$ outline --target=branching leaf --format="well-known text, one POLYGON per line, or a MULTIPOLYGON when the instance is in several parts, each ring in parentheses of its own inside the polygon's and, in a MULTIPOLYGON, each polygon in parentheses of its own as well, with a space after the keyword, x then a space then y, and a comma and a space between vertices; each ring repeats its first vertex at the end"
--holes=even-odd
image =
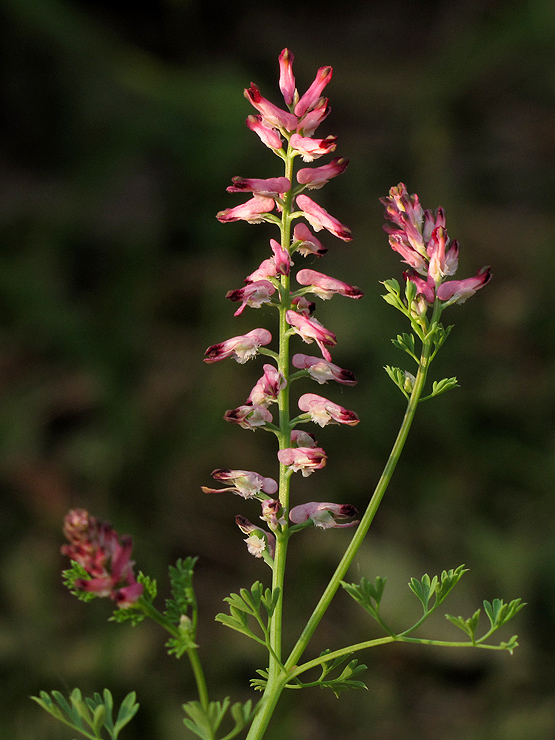
MULTIPOLYGON (((395 347, 404 351, 408 354, 419 364, 419 360, 415 353, 415 338, 413 334, 404 333, 401 335, 397 335, 396 339, 391 340, 395 347)), ((407 281, 410 282, 412 285, 412 281, 407 281)))
POLYGON ((412 390, 414 382, 414 376, 410 373, 399 368, 386 365, 384 368, 390 378, 401 391, 407 400, 408 399, 412 390))
POLYGON ((179 623, 183 615, 188 615, 191 609, 196 610, 196 600, 193 587, 193 583, 194 567, 198 559, 197 557, 187 557, 185 560, 179 559, 174 566, 169 566, 169 574, 172 594, 173 598, 166 601, 166 610, 165 615, 175 624, 179 623))
POLYGON ((470 637, 473 643, 476 643, 475 634, 478 624, 481 611, 479 608, 470 618, 466 619, 460 616, 456 617, 452 615, 446 614, 446 618, 453 624, 464 632, 470 637))
POLYGON ((492 629, 496 630, 505 624, 515 616, 525 605, 520 598, 512 601, 508 604, 504 603, 502 599, 494 599, 492 603, 485 600, 483 601, 484 610, 490 622, 492 629))
POLYGON ((409 583, 409 587, 421 602, 425 613, 429 612, 429 602, 431 597, 435 595, 438 584, 438 579, 435 575, 431 580, 428 574, 424 574, 420 581, 413 577, 409 583))
POLYGON ((342 581, 341 584, 350 596, 375 618, 378 617, 380 604, 384 591, 386 583, 386 579, 379 576, 375 578, 375 584, 370 583, 363 575, 360 585, 352 584, 348 584, 342 581))
POLYGON ((104 689, 102 697, 97 692, 92 697, 83 699, 81 692, 76 688, 71 693, 68 702, 59 691, 52 691, 50 696, 47 692, 41 691, 39 697, 30 697, 55 718, 87 737, 93 740, 104 737, 102 730, 106 731, 110 740, 116 740, 121 729, 134 717, 140 705, 135 701, 137 695, 133 691, 125 697, 120 707, 115 725, 113 719, 113 698, 108 689, 104 689))

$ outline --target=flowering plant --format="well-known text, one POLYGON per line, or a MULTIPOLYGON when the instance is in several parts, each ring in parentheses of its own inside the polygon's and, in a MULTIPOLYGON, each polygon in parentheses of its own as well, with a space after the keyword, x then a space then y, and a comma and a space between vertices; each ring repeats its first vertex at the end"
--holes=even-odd
MULTIPOLYGON (((297 92, 292 53, 286 49, 279 55, 279 85, 286 108, 273 105, 253 83, 244 94, 258 113, 247 118, 247 125, 283 164, 280 176, 266 179, 234 177, 228 192, 249 194, 247 201, 218 212, 220 223, 243 221, 276 226, 280 239, 269 238, 270 253, 245 280, 245 286, 230 290, 226 297, 239 305, 234 315, 266 305, 277 312, 277 341, 264 326, 209 346, 203 360, 210 365, 230 358, 242 365, 260 354, 269 359, 244 404, 225 412, 224 420, 252 431, 261 429, 276 436, 278 474, 275 478, 251 470, 216 468, 211 474, 220 487, 202 487, 207 495, 224 491, 259 502, 261 527, 240 514, 235 518, 250 553, 269 565, 271 577, 266 587, 260 581, 226 598, 230 613, 217 614, 217 621, 262 645, 268 659, 250 684, 262 692, 257 702, 211 701, 200 658, 202 647, 196 643, 197 605, 193 587, 194 558, 190 556, 170 567, 171 596, 163 612, 154 606, 156 582, 141 573, 134 577, 130 537, 120 537, 112 527, 79 509, 69 512, 63 529, 69 542, 61 550, 73 563, 65 573, 66 585, 82 600, 107 596, 116 603, 115 621, 138 623, 148 616, 169 632, 168 653, 188 657, 198 687, 198 699, 184 704, 186 727, 203 740, 228 740, 245 732, 247 740, 261 740, 284 689, 318 686, 335 691, 364 687, 359 675, 366 669, 352 654, 386 643, 405 642, 452 647, 473 647, 512 652, 517 645, 516 635, 496 645, 489 638, 523 607, 520 599, 482 603, 489 625, 478 635, 480 608, 467 618, 447 614, 448 620, 465 635, 465 640, 449 641, 414 636, 417 630, 437 610, 466 571, 464 566, 410 580, 409 587, 424 610, 418 620, 399 633, 380 614, 386 578, 362 578, 357 585, 343 580, 368 531, 396 467, 419 404, 457 386, 455 377, 434 380, 426 392, 429 367, 451 331, 439 322, 445 308, 463 303, 490 280, 490 269, 486 267, 470 278, 451 279, 458 267, 459 243, 448 238, 444 210, 426 211, 401 182, 383 198, 390 246, 407 265, 402 281, 384 280, 385 300, 403 314, 411 327, 392 341, 416 366, 413 371, 388 366, 385 370, 407 400, 406 411, 389 457, 364 512, 345 502, 290 502, 290 481, 294 472, 306 477, 325 467, 328 455, 312 433, 304 430, 305 424, 357 426, 359 415, 318 393, 304 392, 296 401, 300 414, 292 411, 291 387, 298 381, 333 382, 349 387, 357 383, 353 373, 333 363, 331 352, 338 341, 335 334, 314 317, 313 295, 325 301, 337 295, 358 300, 364 295, 359 288, 308 267, 292 272, 299 260, 321 258, 327 250, 314 233, 324 230, 346 243, 351 240, 351 231, 305 192, 319 189, 346 170, 348 160, 337 157, 322 166, 296 167, 299 160, 309 163, 336 150, 336 136, 314 137, 330 110, 323 92, 332 77, 332 67, 322 67, 303 96, 297 92), (283 649, 283 610, 288 546, 292 535, 310 527, 354 530, 345 552, 291 650, 283 649), (385 634, 302 661, 308 645, 337 590, 342 587, 379 625, 385 634), (299 340, 317 346, 316 354, 290 353, 290 344, 299 340), (305 676, 317 668, 320 676, 305 676)), ((109 691, 85 700, 76 688, 68 702, 59 692, 43 693, 34 699, 53 715, 88 738, 115 737, 137 710, 134 693, 124 699, 115 722, 112 717, 113 701, 109 691)))

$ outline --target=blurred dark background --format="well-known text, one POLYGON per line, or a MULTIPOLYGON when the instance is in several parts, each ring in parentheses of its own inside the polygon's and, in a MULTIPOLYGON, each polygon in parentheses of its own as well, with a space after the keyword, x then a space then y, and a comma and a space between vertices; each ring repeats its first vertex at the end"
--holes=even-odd
MULTIPOLYGON (((307 479, 293 478, 296 501, 331 500, 363 506, 383 466, 403 412, 403 400, 381 368, 405 360, 388 340, 406 328, 400 315, 381 301, 379 280, 402 274, 399 259, 388 247, 378 198, 401 180, 430 208, 446 207, 449 234, 461 242, 460 278, 491 263, 494 281, 467 303, 444 314, 456 329, 435 364, 433 377, 457 375, 462 387, 423 406, 395 478, 351 575, 388 576, 385 607, 395 625, 408 625, 419 610, 406 585, 410 578, 466 563, 470 570, 444 610, 468 616, 486 599, 522 597, 529 604, 500 638, 519 633, 521 646, 514 655, 390 645, 359 656, 368 664, 367 691, 336 697, 316 689, 286 696, 267 738, 382 740, 544 740, 555 736, 555 497, 555 328, 553 304, 555 269, 555 7, 552 0, 473 0, 267 4, 251 2, 216 4, 183 0, 137 3, 46 0, 4 0, 0 7, 0 194, 1 570, 0 606, 1 740, 60 740, 73 736, 27 699, 41 689, 112 690, 117 699, 136 688, 142 711, 123 735, 130 740, 186 738, 180 704, 194 696, 188 665, 164 655, 164 635, 150 623, 135 628, 107 623, 109 603, 80 604, 61 587, 61 519, 69 507, 82 506, 134 537, 137 566, 158 579, 164 597, 168 562, 199 554, 197 585, 202 621, 199 638, 214 698, 248 699, 248 681, 265 660, 257 646, 212 621, 228 592, 269 576, 264 564, 249 557, 232 517, 239 512, 256 521, 257 505, 232 496, 203 496, 215 467, 246 468, 275 476, 274 438, 224 424, 222 412, 244 402, 263 363, 205 365, 201 358, 206 346, 275 320, 269 309, 232 318, 234 306, 223 297, 266 257, 270 226, 219 225, 214 213, 241 200, 224 192, 233 175, 266 177, 280 174, 276 159, 243 124, 251 110, 241 92, 253 79, 278 104, 277 56, 285 45, 294 51, 298 87, 304 91, 322 64, 335 67, 328 93, 333 111, 319 131, 339 136, 338 154, 351 160, 348 171, 315 197, 355 233, 349 245, 321 232, 330 253, 315 267, 364 289, 365 300, 319 303, 317 317, 339 335, 333 361, 354 371, 360 382, 354 389, 328 386, 326 395, 362 416, 357 429, 328 427, 317 435, 329 455, 328 468, 307 479)), ((349 537, 349 533, 309 531, 292 543, 288 642, 294 639, 349 537)), ((339 593, 309 653, 381 634, 352 601, 339 593)), ((459 639, 441 615, 426 634, 459 639)))

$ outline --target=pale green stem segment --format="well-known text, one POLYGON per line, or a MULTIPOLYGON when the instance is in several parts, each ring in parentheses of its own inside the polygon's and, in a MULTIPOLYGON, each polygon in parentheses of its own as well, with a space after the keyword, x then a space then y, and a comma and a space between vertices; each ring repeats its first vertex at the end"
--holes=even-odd
MULTIPOLYGON (((268 683, 246 740, 262 740, 264 734, 281 694, 289 680, 295 676, 295 669, 310 640, 331 602, 365 537, 379 507, 394 472, 409 433, 419 401, 425 385, 433 346, 433 334, 429 333, 423 340, 418 370, 402 423, 389 457, 366 510, 347 549, 284 666, 284 670, 280 670, 278 665, 275 670, 270 672, 268 683)), ((383 638, 354 646, 358 650, 391 642, 401 639, 388 636, 383 638)), ((436 300, 430 325, 433 328, 438 321, 441 311, 440 301, 436 300)), ((353 651, 353 646, 326 655, 325 660, 353 651)), ((317 659, 298 668, 300 673, 311 667, 319 665, 321 661, 317 659)), ((402 638, 402 641, 410 642, 419 641, 417 638, 402 638)), ((433 641, 420 641, 429 644, 441 644, 433 641)))
MULTIPOLYGON (((209 699, 206 681, 196 647, 192 647, 186 650, 195 679, 200 703, 206 711, 209 707, 209 699)), ((161 613, 147 600, 141 597, 138 602, 146 615, 162 627, 173 637, 179 639, 180 636, 178 628, 161 613)))

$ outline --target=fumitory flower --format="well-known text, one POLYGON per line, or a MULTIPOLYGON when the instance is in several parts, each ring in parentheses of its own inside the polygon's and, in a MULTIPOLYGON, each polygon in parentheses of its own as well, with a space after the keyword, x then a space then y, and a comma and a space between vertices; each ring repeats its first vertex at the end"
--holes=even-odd
POLYGON ((261 346, 271 343, 272 338, 271 333, 267 330, 263 328, 257 328, 244 335, 237 336, 220 343, 211 346, 206 350, 205 355, 204 362, 211 363, 216 362, 231 357, 236 360, 239 364, 243 364, 253 357, 261 346))
POLYGON ((260 308, 262 304, 271 302, 271 296, 275 293, 276 289, 274 285, 267 280, 258 280, 253 282, 249 282, 245 287, 238 289, 228 291, 225 297, 235 302, 241 301, 241 306, 235 311, 234 316, 240 315, 247 306, 254 308, 260 308))
POLYGON ((100 597, 110 597, 121 609, 131 606, 143 594, 143 586, 137 582, 133 570, 133 563, 131 559, 132 541, 129 536, 119 536, 109 523, 101 521, 89 515, 87 511, 82 509, 70 510, 64 520, 64 533, 70 544, 61 547, 61 552, 80 565, 90 575, 89 579, 77 579, 73 585, 78 590, 95 594, 100 597))
POLYGON ((246 404, 230 410, 227 410, 224 415, 224 419, 229 422, 238 424, 243 428, 254 431, 257 427, 265 426, 267 423, 271 423, 273 418, 271 413, 265 407, 246 404))
POLYGON ((299 409, 309 414, 312 421, 323 427, 328 424, 333 423, 353 426, 359 423, 360 419, 355 412, 348 410, 337 404, 327 399, 316 394, 309 393, 301 396, 298 402, 299 409))
POLYGON ((358 512, 356 508, 349 504, 340 504, 321 502, 312 502, 293 507, 289 513, 290 520, 295 524, 299 524, 310 520, 314 526, 324 529, 333 528, 340 528, 356 526, 359 522, 357 520, 344 523, 340 520, 349 519, 358 516, 358 512))
POLYGON ((358 287, 353 286, 314 270, 308 269, 302 269, 297 273, 296 278, 297 282, 304 286, 310 286, 309 292, 314 294, 324 300, 328 300, 337 294, 356 299, 363 297, 363 293, 358 287))
POLYGON ((324 228, 337 237, 344 241, 350 241, 352 238, 350 230, 331 215, 323 208, 306 195, 301 194, 296 197, 296 202, 298 206, 302 211, 304 216, 316 231, 318 231, 324 228))
POLYGON ((325 451, 321 448, 315 447, 298 447, 294 448, 286 448, 278 451, 278 460, 284 465, 291 468, 293 472, 301 472, 304 477, 308 477, 312 472, 325 466, 327 458, 325 451))
POLYGON ((235 516, 236 523, 243 533, 249 535, 245 540, 249 553, 258 558, 263 558, 266 551, 272 559, 275 553, 275 536, 271 533, 266 531, 261 528, 254 525, 247 519, 240 515, 235 516))
POLYGON ((351 371, 343 369, 336 365, 320 358, 301 354, 295 354, 292 359, 293 366, 299 369, 306 369, 311 377, 320 384, 323 384, 330 380, 334 380, 345 385, 353 385, 357 383, 356 379, 351 371))
POLYGON ((246 499, 255 497, 262 492, 266 494, 273 494, 277 491, 278 486, 275 480, 271 478, 263 476, 253 471, 225 469, 216 469, 211 473, 215 480, 226 483, 227 487, 223 489, 216 489, 205 487, 201 487, 204 493, 217 493, 225 491, 229 491, 234 492, 246 499))
POLYGON ((272 211, 275 205, 274 199, 267 197, 255 195, 248 201, 235 207, 225 209, 219 212, 216 217, 221 223, 243 220, 253 223, 260 223, 264 221, 263 215, 272 211))
POLYGON ((324 327, 317 319, 309 318, 294 311, 290 310, 286 312, 286 320, 297 334, 307 343, 316 342, 320 348, 325 359, 331 362, 331 355, 325 346, 334 346, 337 340, 335 335, 324 327))
POLYGON ((320 167, 310 168, 306 168, 300 169, 297 173, 297 181, 301 184, 305 185, 308 189, 319 189, 325 185, 329 180, 344 172, 348 164, 348 160, 343 158, 335 158, 329 163, 320 167))
POLYGON ((272 365, 266 363, 263 367, 264 373, 254 386, 247 400, 247 404, 266 407, 271 403, 276 401, 279 393, 286 385, 286 381, 282 373, 272 365))
POLYGON ((299 223, 294 228, 293 234, 294 236, 294 244, 298 252, 304 257, 305 257, 311 254, 320 257, 328 251, 312 233, 305 223, 299 223))

